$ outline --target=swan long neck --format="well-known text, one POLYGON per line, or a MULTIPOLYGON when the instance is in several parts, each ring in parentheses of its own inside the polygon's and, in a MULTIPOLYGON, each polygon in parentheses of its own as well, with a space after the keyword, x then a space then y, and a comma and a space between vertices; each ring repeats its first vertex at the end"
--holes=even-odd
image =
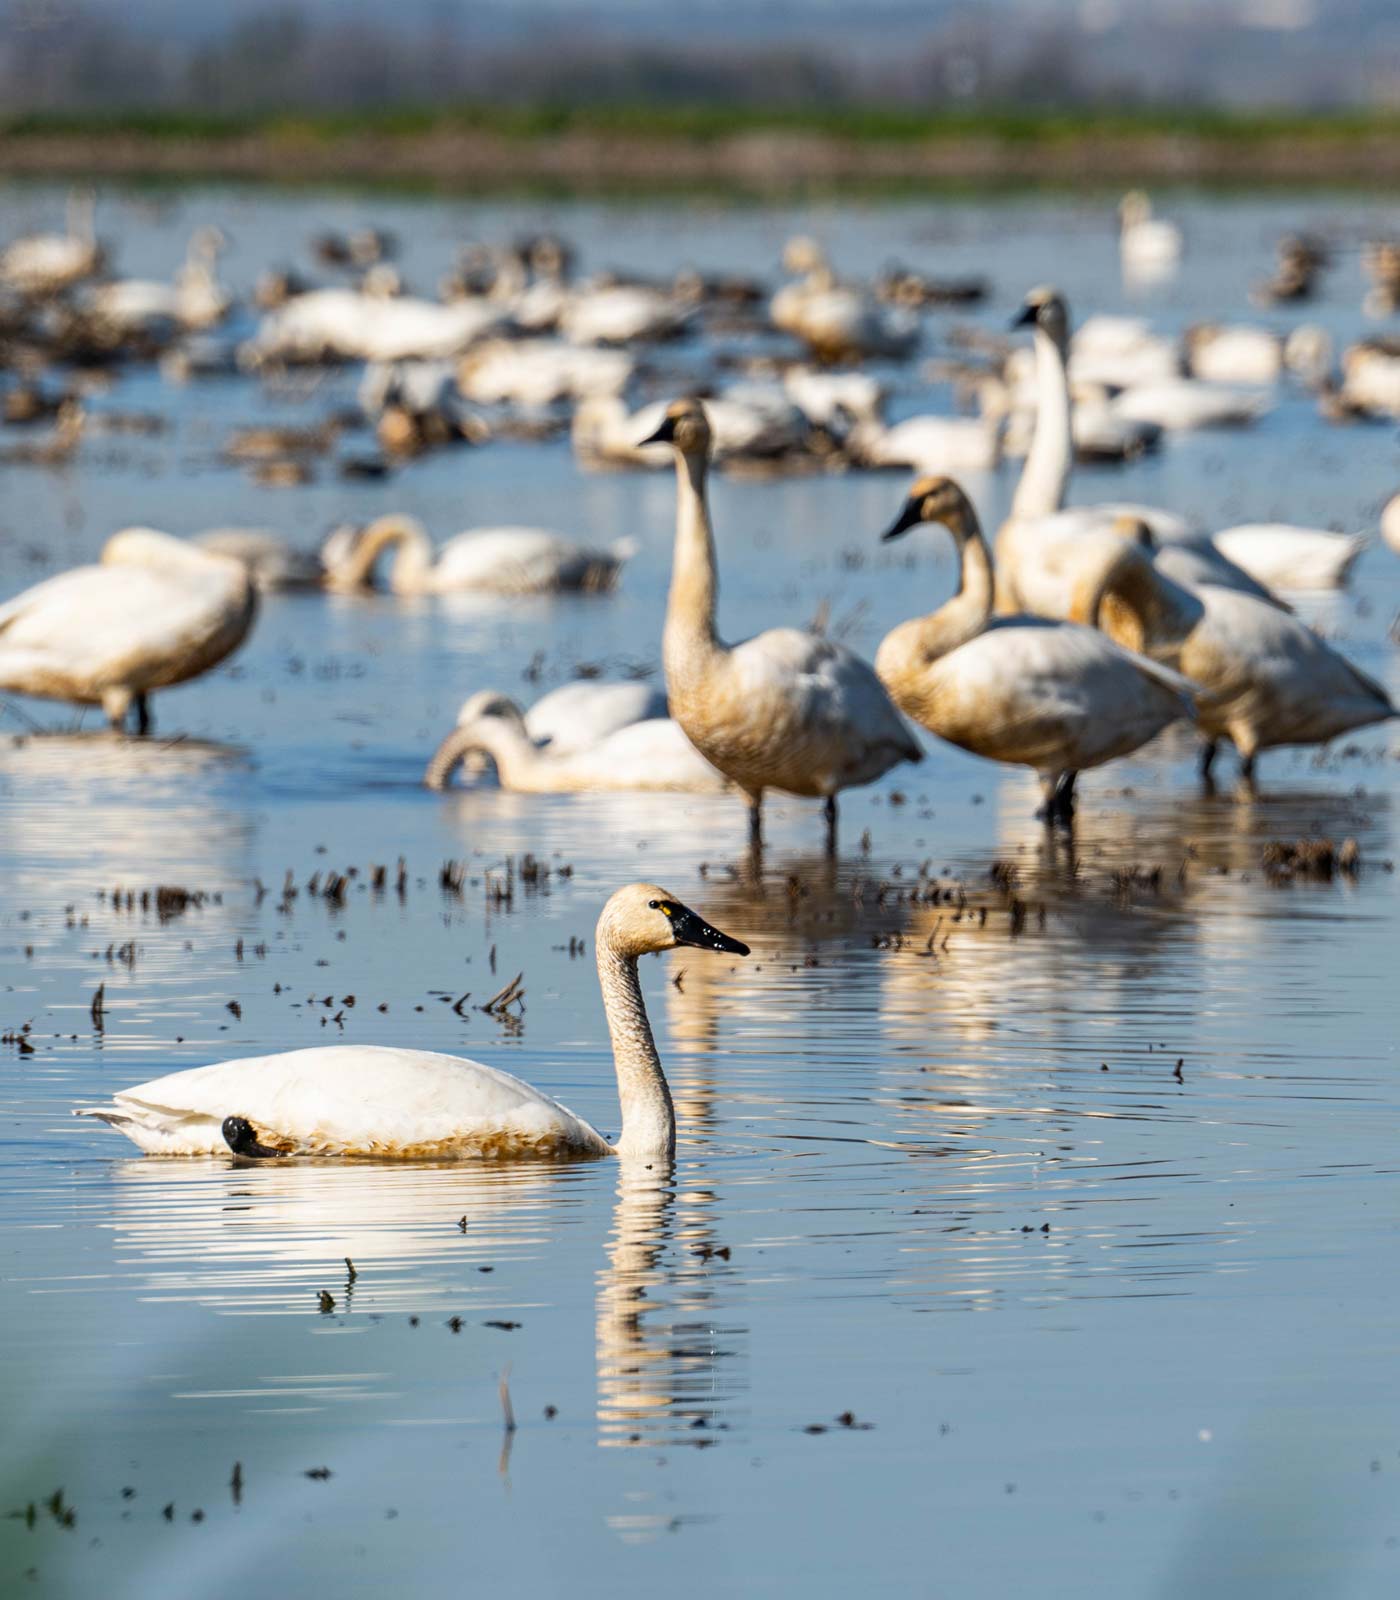
POLYGON ((344 589, 359 588, 368 584, 379 556, 386 547, 397 546, 398 550, 390 574, 390 586, 397 593, 418 593, 425 587, 432 565, 433 555, 431 543, 422 525, 413 518, 401 515, 387 515, 372 523, 330 575, 333 586, 344 589))
POLYGON ((447 735, 430 761, 424 780, 428 788, 446 789, 456 767, 472 751, 484 751, 494 761, 503 788, 525 792, 540 788, 541 768, 544 758, 529 737, 522 722, 510 717, 489 715, 458 726, 447 735))
POLYGON ((1202 604, 1194 595, 1162 574, 1154 565, 1149 551, 1139 544, 1125 542, 1097 573, 1090 573, 1071 600, 1069 620, 1099 628, 1122 646, 1176 666, 1182 649, 1204 612, 1202 604))
POLYGON ((704 674, 716 655, 722 653, 715 626, 718 587, 716 554, 707 501, 707 458, 703 452, 677 452, 677 521, 672 573, 663 638, 663 655, 668 684, 677 676, 683 681, 704 674))
POLYGON ((615 1146, 618 1156, 672 1158, 675 1147, 675 1119, 672 1099, 658 1056, 639 981, 636 956, 618 949, 601 929, 596 942, 599 978, 613 1049, 622 1117, 621 1130, 615 1146))
POLYGON ((1072 461, 1071 412, 1065 341, 1039 327, 1035 328, 1036 416, 1033 438, 1012 503, 1012 518, 1046 516, 1064 508, 1072 461))

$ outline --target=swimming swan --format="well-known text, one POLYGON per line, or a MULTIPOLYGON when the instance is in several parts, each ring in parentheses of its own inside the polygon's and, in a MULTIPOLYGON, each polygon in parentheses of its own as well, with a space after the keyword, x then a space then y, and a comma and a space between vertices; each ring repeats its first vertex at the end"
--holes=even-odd
POLYGON ((147 1153, 167 1155, 318 1156, 431 1159, 485 1157, 664 1157, 674 1154, 675 1118, 671 1095, 656 1050, 636 969, 640 955, 685 946, 747 956, 749 947, 715 929, 658 886, 636 882, 613 893, 602 911, 594 937, 599 977, 612 1042, 622 1116, 621 1132, 615 1144, 555 1100, 509 1073, 469 1059, 430 1052, 371 1046, 332 1046, 214 1064, 168 1075, 117 1094, 111 1105, 74 1111, 116 1127, 147 1153))
MULTIPOLYGON (((960 552, 961 582, 958 594, 931 615, 905 622, 886 636, 876 656, 876 670, 898 706, 935 735, 987 759, 1029 766, 1040 774, 1046 819, 1070 819, 1077 773, 1135 751, 1176 720, 1193 715, 1190 685, 1174 672, 1124 650, 1093 628, 1023 616, 992 620, 993 576, 989 553, 974 510, 961 488, 946 476, 917 479, 899 517, 883 537, 888 541, 923 523, 940 523, 952 534, 960 552)), ((1097 597, 1090 596, 1086 608, 1097 610, 1097 597)))
POLYGON ((482 751, 494 760, 502 788, 515 792, 564 793, 628 790, 719 792, 729 787, 724 777, 693 746, 675 720, 657 716, 613 730, 588 747, 560 751, 533 741, 520 708, 506 697, 487 695, 473 717, 463 720, 447 735, 430 761, 423 780, 428 789, 446 789, 457 766, 469 754, 482 751))
POLYGON ((113 535, 104 546, 100 564, 78 567, 37 584, 0 607, 0 689, 84 705, 100 705, 113 726, 120 729, 133 708, 139 733, 150 731, 149 693, 190 680, 217 665, 244 640, 256 615, 257 592, 243 564, 150 529, 132 528, 113 535))
POLYGON ((321 549, 329 589, 348 592, 369 587, 375 564, 384 548, 398 547, 388 578, 391 591, 402 596, 470 591, 513 596, 565 591, 607 591, 615 585, 619 572, 635 548, 629 540, 618 540, 609 550, 587 547, 543 529, 506 527, 471 530, 449 539, 436 554, 423 526, 411 516, 391 514, 379 518, 357 533, 333 533, 321 549))
MULTIPOLYGON (((642 721, 666 718, 669 714, 664 690, 639 681, 605 682, 583 680, 566 683, 544 695, 524 712, 524 726, 531 740, 556 754, 588 749, 620 729, 642 721)), ((510 703, 504 695, 489 690, 477 692, 464 701, 456 719, 459 727, 503 702, 510 703)))
POLYGON ((735 646, 726 645, 716 634, 717 564, 705 490, 712 434, 702 406, 694 399, 674 402, 649 442, 665 441, 674 445, 677 471, 677 523, 672 576, 663 639, 663 659, 671 712, 700 753, 749 796, 751 842, 760 842, 762 795, 770 787, 801 796, 825 797, 829 844, 834 847, 837 791, 874 781, 899 762, 922 760, 922 752, 868 664, 843 646, 815 634, 792 628, 773 628, 735 646))
POLYGON ((1319 744, 1350 731, 1398 715, 1385 689, 1342 657, 1297 618, 1255 597, 1210 585, 1188 590, 1155 567, 1138 542, 1126 541, 1093 597, 1073 609, 1077 619, 1103 628, 1110 637, 1183 673, 1195 686, 1198 725, 1207 742, 1202 754, 1201 773, 1208 778, 1220 739, 1230 739, 1240 754, 1242 776, 1252 780, 1257 752, 1277 746, 1319 744))

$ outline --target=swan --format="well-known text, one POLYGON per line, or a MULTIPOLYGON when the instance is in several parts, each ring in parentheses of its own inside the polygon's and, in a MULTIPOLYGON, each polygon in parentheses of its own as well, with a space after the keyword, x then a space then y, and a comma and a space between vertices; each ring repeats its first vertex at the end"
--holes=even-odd
MULTIPOLYGON (((1269 599, 1267 591, 1174 513, 1113 502, 1084 507, 1063 508, 1072 462, 1069 390, 1065 359, 1068 336, 1068 312, 1061 294, 1049 287, 1032 290, 1015 324, 1034 328, 1038 401, 1035 432, 1008 518, 996 537, 998 609, 1004 612, 1027 612, 1063 618, 1064 589, 1048 580, 1047 567, 1053 563, 1071 571, 1084 536, 1111 534, 1124 514, 1148 523, 1159 560, 1179 582, 1207 581, 1239 588, 1269 599)), ((1082 555, 1091 566, 1100 557, 1086 544, 1082 555)))
POLYGON ((1271 386, 1281 378, 1285 366, 1284 342, 1274 331, 1254 325, 1202 323, 1188 329, 1185 338, 1188 366, 1192 377, 1217 383, 1271 386))
POLYGON ((26 236, 14 241, 0 253, 0 281, 25 293, 38 294, 55 293, 101 271, 105 260, 105 252, 94 236, 94 197, 91 191, 74 191, 69 197, 67 208, 67 231, 63 234, 43 234, 26 236))
MULTIPOLYGON (((1092 628, 1024 616, 992 620, 993 578, 990 557, 975 512, 961 488, 946 476, 917 479, 899 517, 883 537, 890 541, 922 523, 940 523, 952 534, 960 552, 961 582, 958 594, 933 614, 903 623, 884 638, 876 657, 876 671, 900 709, 943 739, 988 759, 1030 766, 1040 775, 1046 819, 1070 820, 1077 773, 1137 750, 1173 722, 1193 715, 1191 688, 1184 678, 1139 655, 1132 655, 1092 628)), ((1097 610, 1097 597, 1089 597, 1086 608, 1097 610)))
POLYGON ((1362 340, 1347 347, 1341 357, 1342 379, 1341 398, 1349 407, 1367 413, 1393 417, 1400 416, 1400 348, 1392 340, 1362 340))
POLYGON ((1179 432, 1213 428, 1241 427, 1253 424, 1269 409, 1269 401, 1257 392, 1191 378, 1176 377, 1126 387, 1112 402, 1114 412, 1126 420, 1153 424, 1167 431, 1179 432))
POLYGON ((389 588, 400 596, 469 591, 513 596, 566 591, 606 591, 615 586, 620 569, 636 548, 629 540, 619 540, 609 549, 587 547, 546 530, 512 526, 465 531, 448 540, 435 554, 426 531, 415 518, 394 513, 377 519, 362 530, 337 530, 321 548, 328 588, 343 592, 369 587, 376 561, 385 547, 398 547, 389 574, 389 588))
POLYGON ((834 848, 837 791, 874 781, 899 762, 922 760, 922 752, 867 663, 842 646, 810 632, 789 628, 773 628, 737 645, 727 645, 716 635, 717 566, 706 492, 712 431, 701 403, 692 399, 673 402, 649 441, 673 444, 677 471, 677 520, 673 569, 663 637, 663 658, 671 712, 699 752, 749 796, 751 843, 761 843, 761 807, 765 788, 825 799, 829 845, 834 848))
POLYGON ((215 227, 197 229, 190 239, 186 259, 171 284, 157 280, 123 279, 94 286, 82 300, 83 309, 106 325, 122 333, 154 332, 171 325, 197 331, 209 329, 226 317, 232 301, 217 281, 217 260, 225 244, 223 233, 215 227))
POLYGON ((503 1070, 473 1060, 426 1051, 374 1046, 330 1046, 224 1062, 173 1073, 114 1095, 112 1105, 78 1108, 74 1115, 98 1119, 120 1130, 146 1153, 166 1155, 317 1156, 429 1159, 486 1157, 519 1158, 671 1157, 675 1146, 675 1111, 651 1032, 637 969, 640 955, 684 946, 746 956, 749 946, 718 931, 656 884, 635 883, 616 890, 604 907, 595 930, 595 951, 617 1078, 623 1125, 615 1144, 551 1097, 503 1070))
POLYGON ((100 705, 113 726, 120 729, 133 709, 139 733, 150 732, 149 693, 193 679, 223 661, 247 636, 257 609, 256 591, 244 565, 154 530, 131 527, 112 536, 103 548, 100 563, 72 569, 42 582, 0 606, 0 690, 87 705, 100 705))
MULTIPOLYGON (((526 732, 534 745, 548 746, 551 754, 569 753, 590 748, 622 728, 648 720, 667 718, 669 714, 664 690, 638 681, 610 683, 581 680, 564 684, 542 696, 523 715, 526 732)), ((490 690, 477 692, 464 701, 456 720, 462 726, 502 704, 513 705, 506 696, 490 690)))
POLYGON ((265 592, 318 588, 323 584, 326 573, 318 553, 297 548, 271 530, 256 528, 228 527, 211 529, 195 535, 191 542, 202 550, 235 559, 244 565, 258 589, 265 592))
POLYGON ((920 473, 964 471, 981 472, 993 470, 1002 458, 1001 429, 995 422, 979 419, 923 414, 886 426, 877 420, 858 422, 848 433, 843 443, 854 461, 869 467, 905 467, 920 473))
POLYGON ((1385 689, 1347 661, 1294 616, 1249 594, 1208 584, 1187 589, 1156 568, 1139 541, 1122 541, 1115 561, 1091 596, 1082 590, 1072 613, 1076 619, 1103 628, 1111 638, 1184 674, 1195 687, 1198 726, 1207 739, 1200 770, 1208 778, 1220 739, 1229 739, 1240 754, 1242 776, 1252 780, 1258 752, 1276 746, 1319 744, 1347 732, 1398 715, 1385 689))
POLYGON ((574 345, 551 339, 516 340, 493 339, 478 345, 461 358, 457 370, 457 383, 464 397, 479 403, 512 403, 524 406, 546 406, 560 400, 578 400, 593 395, 621 395, 634 375, 635 363, 625 351, 574 345))
POLYGON ((397 297, 347 288, 325 288, 294 295, 266 316, 256 334, 244 349, 243 361, 254 368, 270 360, 316 362, 331 359, 360 359, 383 362, 453 357, 465 351, 471 344, 508 324, 508 310, 482 297, 444 304, 408 296, 397 297))
POLYGON ((691 314, 690 308, 681 307, 671 295, 643 285, 620 284, 576 290, 566 300, 557 318, 559 330, 569 342, 579 345, 620 345, 673 338, 685 330, 691 314))
POLYGON ((512 792, 565 793, 619 790, 719 792, 728 787, 725 778, 692 745, 677 722, 665 716, 634 722, 608 733, 588 747, 563 750, 534 743, 519 707, 503 696, 488 696, 474 717, 460 722, 444 739, 430 761, 423 780, 427 788, 438 790, 447 788, 456 767, 467 755, 482 751, 494 760, 502 787, 512 792))
POLYGON ((1176 224, 1153 216, 1151 203, 1145 191, 1135 190, 1125 195, 1119 203, 1120 235, 1119 244, 1121 265, 1126 276, 1146 281, 1159 280, 1174 274, 1184 253, 1184 241, 1181 229, 1176 224))
POLYGON ((829 372, 799 365, 789 368, 783 375, 783 391, 811 424, 836 432, 845 426, 847 419, 879 424, 884 391, 878 380, 866 373, 854 371, 829 372))
POLYGON ((874 357, 903 358, 912 353, 919 340, 919 320, 911 312, 885 309, 858 288, 838 283, 823 251, 812 239, 800 238, 789 241, 783 256, 784 267, 804 276, 778 290, 770 303, 769 313, 773 326, 802 340, 818 360, 832 364, 874 357))
POLYGON ((1242 524, 1215 532, 1211 542, 1230 560, 1267 588, 1326 589, 1344 586, 1352 567, 1369 542, 1364 535, 1352 535, 1279 523, 1242 524))

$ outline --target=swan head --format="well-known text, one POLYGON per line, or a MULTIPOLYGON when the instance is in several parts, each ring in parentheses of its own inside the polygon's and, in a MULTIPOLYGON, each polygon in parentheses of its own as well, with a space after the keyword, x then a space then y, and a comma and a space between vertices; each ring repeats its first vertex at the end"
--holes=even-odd
POLYGON ((1135 189, 1125 194, 1119 202, 1118 211, 1122 226, 1126 228, 1137 226, 1149 220, 1152 215, 1151 202, 1146 192, 1140 189, 1135 189))
POLYGON ((604 907, 597 926, 597 946, 629 958, 679 947, 690 947, 747 956, 750 947, 712 927, 699 915, 656 884, 635 883, 616 890, 604 907))
POLYGON ((782 265, 785 271, 794 275, 810 274, 825 269, 827 265, 827 257, 820 244, 809 235, 795 235, 787 241, 782 254, 782 265))
POLYGON ((966 494, 953 479, 942 475, 930 475, 918 478, 912 486, 900 515, 881 537, 886 542, 898 538, 915 526, 926 523, 941 524, 959 538, 966 537, 976 526, 975 513, 966 494))
POLYGON ((1129 513, 1122 513, 1114 517, 1112 524, 1112 532, 1126 543, 1133 544, 1150 551, 1156 548, 1156 543, 1149 524, 1140 517, 1129 513))
POLYGON ((668 405, 660 424, 654 432, 638 442, 643 445, 655 443, 671 443, 681 456, 708 455, 712 438, 709 420, 700 401, 692 397, 675 401, 668 405))
POLYGON ((1026 295, 1022 308, 1012 322, 1013 329, 1029 326, 1045 332, 1063 349, 1067 346, 1069 323, 1067 306, 1061 293, 1052 286, 1037 286, 1026 295))

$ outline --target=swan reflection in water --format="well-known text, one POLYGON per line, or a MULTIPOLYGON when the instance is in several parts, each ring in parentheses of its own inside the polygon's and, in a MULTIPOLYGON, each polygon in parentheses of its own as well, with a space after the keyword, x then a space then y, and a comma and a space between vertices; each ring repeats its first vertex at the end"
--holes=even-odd
MULTIPOLYGON (((464 1277, 481 1262, 546 1261, 564 1244, 561 1223, 595 1224, 580 1212, 594 1193, 595 1163, 480 1163, 408 1164, 281 1162, 244 1166, 205 1160, 161 1161, 135 1159, 116 1164, 110 1220, 117 1260, 144 1273, 141 1291, 147 1301, 191 1302, 229 1314, 306 1315, 329 1287, 341 1312, 410 1312, 461 1307, 464 1277)), ((723 1410, 743 1386, 737 1348, 744 1331, 721 1321, 729 1261, 720 1255, 711 1217, 717 1195, 694 1178, 677 1179, 669 1162, 619 1161, 612 1225, 597 1278, 596 1349, 599 1445, 705 1445, 724 1427, 723 1410)))
POLYGON ((87 734, 42 734, 8 737, 0 741, 0 782, 6 797, 6 827, 0 839, 0 860, 12 891, 42 887, 50 900, 58 893, 89 896, 95 888, 124 884, 140 887, 170 882, 205 888, 252 875, 253 814, 239 802, 251 784, 253 765, 248 752, 238 747, 191 739, 164 742, 93 731, 87 734))

